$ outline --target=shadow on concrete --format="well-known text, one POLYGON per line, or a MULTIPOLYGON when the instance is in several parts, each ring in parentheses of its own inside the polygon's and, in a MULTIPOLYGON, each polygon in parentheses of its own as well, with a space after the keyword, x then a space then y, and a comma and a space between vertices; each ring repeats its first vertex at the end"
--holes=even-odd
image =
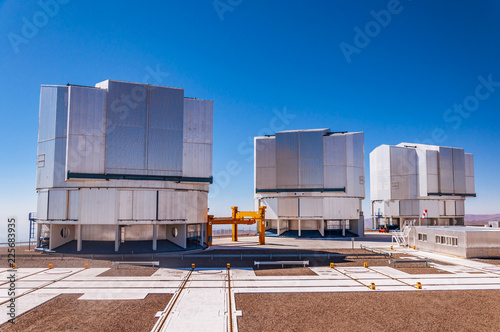
POLYGON ((114 241, 82 241, 82 251, 77 251, 77 241, 74 240, 53 250, 57 253, 74 254, 132 254, 136 254, 168 252, 179 252, 183 251, 204 248, 200 246, 193 246, 185 249, 167 240, 157 240, 157 251, 152 251, 152 241, 128 241, 121 243, 118 252, 114 252, 114 241))

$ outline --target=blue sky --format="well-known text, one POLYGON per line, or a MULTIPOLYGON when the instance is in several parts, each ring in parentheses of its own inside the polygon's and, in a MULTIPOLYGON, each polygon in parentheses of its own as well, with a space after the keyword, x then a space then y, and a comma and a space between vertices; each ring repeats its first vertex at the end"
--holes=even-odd
MULTIPOLYGON (((214 184, 210 200, 211 213, 228 214, 232 205, 245 209, 253 209, 253 161, 251 152, 252 137, 274 129, 296 129, 328 127, 335 131, 365 131, 366 179, 369 175, 368 155, 377 145, 407 142, 428 142, 462 148, 475 155, 476 198, 466 200, 467 213, 499 213, 500 182, 498 175, 500 134, 498 130, 500 103, 500 19, 500 4, 493 0, 475 1, 251 1, 247 0, 149 1, 136 2, 59 0, 25 1, 6 0, 0 3, 0 123, 1 141, 0 186, 1 228, 8 215, 17 215, 24 223, 28 212, 36 210, 35 181, 36 146, 38 123, 39 89, 41 84, 72 84, 92 85, 106 79, 142 82, 185 88, 185 96, 214 100, 214 184)), ((365 215, 369 215, 369 184, 364 205, 365 215)))

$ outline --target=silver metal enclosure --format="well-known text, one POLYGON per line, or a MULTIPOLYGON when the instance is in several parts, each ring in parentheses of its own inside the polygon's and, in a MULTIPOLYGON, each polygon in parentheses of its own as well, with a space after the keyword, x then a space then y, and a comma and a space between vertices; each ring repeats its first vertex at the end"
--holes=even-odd
POLYGON ((464 149, 419 144, 401 143, 395 146, 382 145, 374 149, 370 154, 371 213, 377 226, 388 225, 397 225, 401 226, 406 222, 415 221, 417 225, 463 225, 465 213, 464 204, 466 197, 475 197, 473 155, 464 153, 464 149), (422 221, 423 210, 427 210, 427 214, 422 221))
POLYGON ((151 240, 153 251, 157 246, 157 240, 167 239, 184 248, 194 239, 203 245, 207 210, 208 187, 212 180, 212 133, 213 103, 209 101, 185 98, 183 89, 107 80, 98 84, 94 87, 45 85, 41 86, 36 189, 38 193, 37 214, 40 230, 44 224, 50 229, 49 250, 76 239, 78 251, 82 249, 82 241, 115 241, 115 251, 123 241, 151 240))
POLYGON ((456 226, 450 227, 446 226, 426 227, 411 227, 409 235, 409 245, 414 245, 419 249, 430 250, 444 253, 466 258, 483 257, 496 257, 500 256, 500 229, 487 227, 465 226, 456 226))
POLYGON ((364 220, 362 216, 361 203, 365 196, 364 157, 364 136, 362 132, 354 133, 334 133, 327 129, 321 129, 286 131, 278 132, 273 136, 255 137, 255 201, 257 206, 262 205, 267 206, 266 213, 268 228, 277 230, 278 235, 288 230, 298 231, 299 237, 306 230, 318 231, 322 235, 331 230, 340 230, 344 236, 346 230, 356 235, 363 236, 364 228, 364 220))

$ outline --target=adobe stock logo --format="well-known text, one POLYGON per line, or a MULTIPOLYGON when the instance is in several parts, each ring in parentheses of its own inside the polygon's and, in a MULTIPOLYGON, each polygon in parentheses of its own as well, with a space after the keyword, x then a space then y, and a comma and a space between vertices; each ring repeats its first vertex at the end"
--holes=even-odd
POLYGON ((21 28, 20 34, 10 31, 7 36, 16 55, 20 52, 19 47, 22 44, 28 44, 30 40, 36 37, 40 29, 46 26, 51 18, 55 17, 59 13, 60 5, 64 5, 68 4, 70 0, 41 0, 36 3, 40 6, 41 10, 34 13, 30 19, 24 16, 22 18, 23 24, 21 28))
POLYGON ((354 27, 355 34, 353 40, 353 45, 343 41, 338 45, 349 65, 352 61, 352 56, 355 54, 360 54, 362 49, 366 48, 371 43, 372 39, 376 37, 381 33, 382 29, 387 27, 391 23, 393 15, 398 15, 404 10, 399 0, 390 0, 387 4, 387 9, 383 9, 377 12, 373 10, 369 12, 373 19, 366 23, 363 30, 357 26, 354 27))

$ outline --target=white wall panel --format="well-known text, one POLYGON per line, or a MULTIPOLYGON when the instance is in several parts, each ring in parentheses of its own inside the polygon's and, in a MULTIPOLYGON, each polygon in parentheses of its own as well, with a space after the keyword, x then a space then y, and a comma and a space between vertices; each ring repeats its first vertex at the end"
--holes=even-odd
POLYGON ((299 198, 299 213, 301 217, 315 217, 322 218, 323 214, 323 198, 321 197, 311 197, 305 198, 307 197, 303 197, 299 198))
POLYGON ((424 210, 427 209, 428 211, 428 217, 431 218, 438 218, 439 216, 439 201, 437 200, 420 200, 419 217, 420 219, 424 210))
POLYGON ((277 188, 298 188, 299 184, 299 168, 298 151, 299 147, 298 142, 298 132, 278 132, 275 140, 276 148, 276 160, 277 188))
POLYGON ((346 165, 346 135, 340 134, 335 134, 333 135, 323 136, 324 161, 324 165, 335 166, 346 165))
POLYGON ((133 191, 131 190, 119 190, 118 193, 119 206, 118 213, 118 219, 125 220, 129 220, 133 219, 133 212, 132 214, 133 206, 133 191))
POLYGON ((325 165, 323 170, 324 174, 324 188, 347 188, 346 177, 346 166, 333 166, 325 165))
POLYGON ((79 190, 69 190, 68 193, 69 197, 68 198, 68 205, 69 203, 68 210, 68 219, 79 219, 79 190))
POLYGON ((323 188, 323 131, 306 131, 298 133, 299 151, 298 155, 299 161, 299 184, 300 188, 323 188))
POLYGON ((449 201, 445 201, 445 208, 446 216, 454 216, 455 214, 455 201, 453 200, 449 201))
POLYGON ((465 215, 465 211, 464 200, 456 200, 455 203, 455 210, 456 214, 455 215, 459 216, 463 216, 465 215))
POLYGON ((272 167, 268 168, 261 167, 257 167, 256 170, 256 188, 259 189, 275 189, 277 188, 276 183, 276 168, 272 167))
POLYGON ((180 191, 166 191, 162 190, 164 191, 159 191, 159 204, 158 208, 159 212, 159 219, 174 219, 176 220, 187 219, 186 212, 186 192, 180 191))
POLYGON ((453 182, 453 153, 452 148, 440 147, 439 150, 439 177, 440 193, 454 193, 453 187, 454 189, 453 182))
POLYGON ((47 219, 48 215, 48 191, 43 190, 39 191, 38 190, 37 199, 37 218, 43 220, 47 219))
POLYGON ((460 194, 464 194, 466 192, 465 165, 465 161, 464 150, 460 149, 454 148, 452 153, 453 163, 453 175, 454 193, 460 194))
POLYGON ((67 190, 49 190, 49 200, 48 219, 66 219, 67 213, 67 190))
POLYGON ((138 190, 134 190, 133 195, 133 204, 132 219, 138 220, 139 219, 145 219, 149 220, 156 219, 156 191, 150 190, 143 190, 145 191, 138 190))
POLYGON ((117 202, 116 200, 117 196, 115 189, 102 189, 80 188, 80 220, 82 224, 117 224, 117 202))
POLYGON ((328 197, 324 197, 323 208, 323 219, 334 219, 338 220, 345 219, 359 219, 360 200, 357 198, 328 197))
POLYGON ((266 219, 278 219, 278 199, 276 198, 263 198, 261 201, 261 205, 266 207, 266 219))
POLYGON ((298 217, 298 198, 278 198, 278 218, 294 217, 298 217))
POLYGON ((256 167, 276 167, 276 152, 275 137, 260 137, 255 139, 255 163, 256 167))

